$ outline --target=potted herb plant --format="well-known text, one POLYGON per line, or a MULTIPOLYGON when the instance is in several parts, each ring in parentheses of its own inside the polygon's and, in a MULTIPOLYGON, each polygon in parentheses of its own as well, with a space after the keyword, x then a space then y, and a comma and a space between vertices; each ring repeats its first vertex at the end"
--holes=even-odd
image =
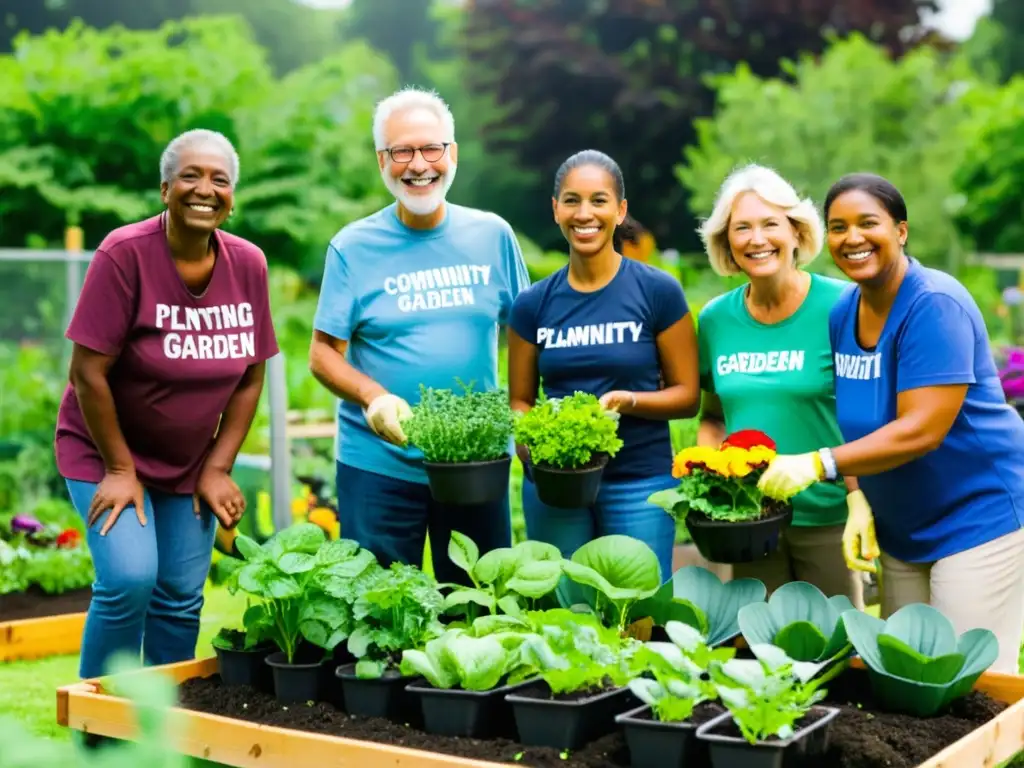
POLYGON ((505 698, 512 706, 520 741, 524 744, 564 750, 577 749, 598 737, 614 730, 616 715, 631 708, 636 703, 627 684, 634 675, 630 657, 640 646, 637 641, 623 637, 618 630, 605 628, 594 614, 577 614, 560 627, 547 626, 543 634, 533 634, 522 644, 523 656, 539 669, 539 678, 508 694, 505 698))
POLYGON ((465 391, 461 394, 449 389, 420 388, 421 399, 412 409, 412 416, 402 423, 410 444, 422 452, 431 495, 437 502, 469 505, 486 503, 502 499, 507 492, 510 472, 513 425, 513 414, 506 391, 473 392, 471 385, 459 383, 465 391))
POLYGON ((548 398, 541 387, 536 404, 528 411, 516 415, 514 432, 516 443, 526 448, 529 454, 529 470, 541 501, 551 506, 562 508, 577 508, 591 506, 597 498, 605 465, 621 449, 623 442, 618 436, 619 413, 604 409, 594 394, 579 392, 560 398, 548 398))
POLYGON ((724 662, 734 657, 736 648, 711 649, 703 635, 690 625, 677 621, 669 621, 665 627, 670 642, 647 642, 635 657, 635 668, 645 673, 629 681, 629 688, 643 705, 617 716, 615 722, 624 729, 632 768, 679 768, 708 764, 707 744, 696 739, 695 733, 699 726, 719 716, 725 711, 718 701, 717 690, 706 674, 707 667, 714 661, 724 662))
POLYGON ((836 663, 821 675, 825 665, 793 662, 779 647, 759 644, 751 649, 757 658, 753 660, 733 659, 723 663, 713 662, 707 669, 727 712, 701 725, 696 732, 697 739, 708 743, 712 768, 780 768, 794 764, 819 765, 828 745, 828 730, 840 709, 818 705, 827 695, 824 685, 847 667, 845 662, 836 663))
POLYGON ((365 584, 362 592, 353 605, 353 630, 347 641, 348 650, 357 661, 337 667, 336 675, 342 682, 346 711, 353 715, 390 718, 400 722, 416 720, 419 713, 418 703, 405 689, 412 679, 400 670, 401 653, 404 649, 421 647, 430 640, 441 635, 445 629, 438 620, 443 607, 443 598, 433 577, 410 565, 394 563, 389 568, 377 571, 365 584))
POLYGON ((220 676, 226 686, 249 686, 267 693, 274 693, 273 678, 270 667, 265 663, 266 658, 276 650, 274 644, 265 631, 265 613, 261 606, 248 606, 242 621, 244 629, 240 630, 223 626, 211 642, 217 656, 220 676))
POLYGON ((720 563, 752 562, 769 556, 778 548, 780 532, 792 522, 793 504, 766 497, 757 487, 758 480, 775 454, 775 443, 765 434, 752 430, 744 430, 728 436, 719 448, 693 446, 680 451, 674 458, 672 472, 681 482, 677 487, 657 492, 648 497, 651 503, 663 508, 678 521, 683 521, 701 555, 709 561, 720 563))

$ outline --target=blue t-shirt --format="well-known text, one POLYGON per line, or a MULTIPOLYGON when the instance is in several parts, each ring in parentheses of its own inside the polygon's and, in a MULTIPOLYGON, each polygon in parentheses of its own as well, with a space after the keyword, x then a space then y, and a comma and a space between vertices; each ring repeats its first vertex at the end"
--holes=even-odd
MULTIPOLYGON (((616 275, 605 287, 590 293, 578 292, 568 284, 568 266, 535 284, 515 299, 509 325, 523 339, 538 346, 538 372, 548 397, 564 397, 580 390, 600 396, 612 390, 647 392, 662 389, 661 370, 655 338, 690 312, 682 289, 677 280, 665 272, 625 257, 616 275)), ((672 452, 668 422, 621 415, 618 434, 625 444, 607 466, 602 476, 609 480, 645 478, 671 474, 672 452)))
POLYGON ((850 286, 830 314, 830 335, 834 353, 837 414, 845 442, 862 438, 896 419, 898 393, 916 388, 956 384, 968 384, 966 398, 941 447, 904 465, 876 475, 859 477, 859 483, 873 509, 879 545, 890 555, 906 562, 932 562, 983 544, 1024 526, 1024 421, 1005 401, 981 313, 968 291, 955 278, 912 259, 875 349, 862 349, 856 339, 860 286, 850 286))
MULTIPOLYGON (((458 389, 457 378, 481 391, 498 388, 498 327, 505 324, 514 298, 529 284, 529 275, 511 225, 495 214, 446 203, 446 217, 437 228, 416 231, 400 223, 394 203, 372 215, 348 225, 336 234, 327 250, 324 275, 313 328, 349 343, 346 357, 353 366, 414 406, 419 400, 419 386, 458 389)), ((407 481, 427 483, 419 449, 396 447, 371 432, 357 403, 340 401, 337 461, 350 466, 407 481)))

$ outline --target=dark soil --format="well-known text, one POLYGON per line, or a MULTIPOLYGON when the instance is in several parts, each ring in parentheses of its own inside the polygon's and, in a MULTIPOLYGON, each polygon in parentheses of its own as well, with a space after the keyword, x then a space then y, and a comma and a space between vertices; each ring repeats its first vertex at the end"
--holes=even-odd
MULTIPOLYGON (((714 702, 703 702, 695 707, 687 723, 699 726, 717 717, 725 712, 725 708, 719 704, 714 702)), ((654 719, 653 712, 648 708, 632 716, 634 720, 649 721, 654 719)))
POLYGON ((762 518, 768 518, 785 515, 790 510, 791 504, 790 502, 773 499, 766 497, 762 498, 762 518))
MULTIPOLYGON (((806 716, 794 723, 793 728, 794 732, 798 732, 813 725, 828 714, 827 710, 819 709, 815 709, 810 711, 806 716)), ((709 731, 713 734, 737 738, 743 738, 741 731, 734 721, 730 721, 717 725, 709 731)), ((781 740, 776 736, 770 736, 764 743, 776 742, 781 740)))
POLYGON ((515 691, 515 695, 532 698, 568 702, 584 700, 615 689, 616 685, 606 678, 602 684, 567 693, 552 694, 550 687, 545 682, 540 682, 527 686, 515 691))
POLYGON ((61 594, 49 594, 33 583, 26 591, 0 595, 0 622, 19 620, 86 612, 91 600, 91 587, 70 590, 61 594))
MULTIPOLYGON (((485 740, 441 737, 383 719, 352 717, 327 704, 282 707, 272 696, 247 688, 225 688, 218 676, 187 681, 178 689, 183 708, 259 723, 502 763, 516 763, 537 768, 629 768, 629 754, 621 731, 613 732, 562 758, 560 750, 524 746, 506 739, 485 740)), ((849 671, 833 682, 825 705, 841 708, 839 716, 831 722, 830 750, 821 763, 832 768, 913 768, 1005 710, 1007 705, 975 691, 954 704, 948 713, 929 719, 880 712, 874 705, 866 673, 859 671, 849 671)), ((721 711, 716 705, 699 707, 694 717, 705 723, 721 711)))

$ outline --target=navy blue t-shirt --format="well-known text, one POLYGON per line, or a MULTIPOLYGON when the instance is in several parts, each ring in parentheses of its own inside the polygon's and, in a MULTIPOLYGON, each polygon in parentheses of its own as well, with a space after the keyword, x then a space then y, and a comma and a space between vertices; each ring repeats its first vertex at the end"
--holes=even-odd
POLYGON ((990 348, 983 317, 969 292, 951 275, 924 266, 912 259, 875 349, 862 349, 856 338, 859 286, 850 286, 832 309, 829 332, 834 353, 837 418, 846 443, 862 438, 896 419, 898 393, 918 388, 955 384, 968 385, 966 398, 946 438, 936 450, 889 471, 859 478, 859 483, 873 509, 879 545, 887 554, 907 562, 932 562, 975 547, 1020 529, 1024 523, 1024 421, 1006 402, 990 348))
MULTIPOLYGON (((598 291, 582 293, 569 286, 567 266, 520 293, 513 304, 509 324, 521 338, 538 346, 538 371, 548 397, 565 397, 581 390, 599 397, 612 390, 647 392, 663 389, 656 337, 690 312, 682 288, 676 279, 660 270, 624 257, 616 276, 598 291)), ((621 415, 618 433, 625 445, 608 464, 603 476, 608 479, 639 479, 671 474, 672 452, 668 422, 621 415)))

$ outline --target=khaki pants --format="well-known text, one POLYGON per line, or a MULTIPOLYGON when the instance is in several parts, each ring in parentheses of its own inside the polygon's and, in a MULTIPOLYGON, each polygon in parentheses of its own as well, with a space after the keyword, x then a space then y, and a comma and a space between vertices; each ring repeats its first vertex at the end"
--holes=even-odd
POLYGON ((860 576, 846 567, 842 551, 843 525, 818 527, 790 526, 783 531, 778 549, 769 558, 751 563, 740 563, 732 565, 733 579, 749 577, 758 579, 765 584, 769 596, 779 587, 786 583, 794 581, 805 581, 817 587, 828 597, 845 594, 857 609, 863 609, 863 582, 860 576))
POLYGON ((958 635, 972 628, 990 629, 999 640, 1000 653, 989 671, 1016 674, 1024 621, 1024 528, 979 546, 932 563, 906 563, 883 553, 881 559, 881 616, 886 619, 899 608, 912 603, 927 603, 944 613, 951 621, 958 635))

